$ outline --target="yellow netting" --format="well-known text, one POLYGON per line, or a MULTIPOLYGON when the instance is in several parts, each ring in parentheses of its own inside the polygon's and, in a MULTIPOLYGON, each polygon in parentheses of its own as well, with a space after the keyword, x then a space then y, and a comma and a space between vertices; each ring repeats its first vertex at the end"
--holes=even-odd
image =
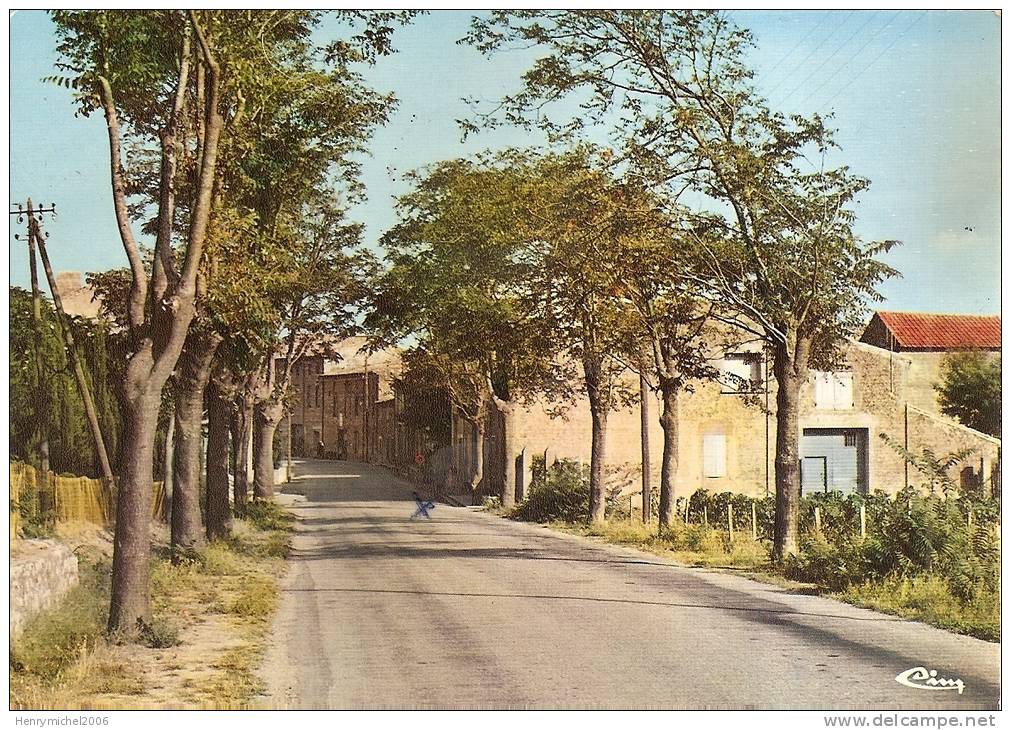
MULTIPOLYGON (((28 464, 16 462, 10 464, 11 535, 16 535, 20 526, 21 516, 19 505, 22 498, 35 501, 26 507, 33 511, 53 511, 58 522, 87 522, 105 526, 112 525, 115 513, 115 484, 110 490, 100 480, 83 477, 60 476, 50 473, 49 488, 44 492, 40 492, 38 474, 35 468, 28 464)), ((157 519, 163 518, 166 512, 164 482, 154 482, 152 498, 152 516, 157 519)))

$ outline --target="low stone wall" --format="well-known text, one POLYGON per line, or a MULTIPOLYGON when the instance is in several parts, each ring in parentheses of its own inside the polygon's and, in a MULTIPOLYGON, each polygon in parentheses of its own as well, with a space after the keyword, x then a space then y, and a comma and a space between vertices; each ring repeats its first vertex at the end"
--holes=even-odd
POLYGON ((69 548, 60 542, 48 539, 19 541, 10 561, 10 634, 13 638, 22 630, 27 621, 39 613, 55 605, 78 581, 78 561, 69 548))

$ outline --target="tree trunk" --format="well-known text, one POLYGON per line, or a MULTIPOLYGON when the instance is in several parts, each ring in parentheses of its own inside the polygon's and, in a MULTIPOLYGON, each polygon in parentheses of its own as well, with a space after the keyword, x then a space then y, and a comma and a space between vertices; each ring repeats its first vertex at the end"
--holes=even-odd
POLYGON ((591 523, 599 524, 605 521, 605 496, 604 469, 608 408, 601 390, 602 373, 600 363, 584 357, 584 378, 591 414, 591 446, 589 498, 589 519, 591 523))
POLYGON ((659 501, 659 521, 661 529, 669 527, 673 519, 674 509, 674 484, 678 467, 679 427, 677 410, 678 404, 678 388, 676 384, 661 381, 662 407, 660 422, 664 434, 661 467, 661 479, 659 501))
POLYGON ((164 448, 164 476, 163 480, 165 499, 165 505, 164 516, 166 523, 171 524, 171 505, 174 481, 173 469, 174 453, 174 439, 175 425, 174 408, 172 413, 169 417, 166 429, 166 434, 164 448))
MULTIPOLYGON (((149 618, 149 554, 154 444, 161 393, 182 352, 186 335, 195 313, 196 280, 210 217, 211 199, 216 173, 217 146, 223 122, 218 106, 220 68, 201 30, 194 10, 189 13, 190 23, 200 43, 201 56, 208 69, 206 108, 199 110, 207 121, 199 175, 190 211, 185 260, 173 286, 167 291, 161 289, 171 243, 173 175, 163 176, 159 207, 159 230, 151 279, 154 286, 153 311, 147 312, 149 283, 143 260, 133 232, 126 197, 127 188, 121 154, 119 119, 109 78, 97 76, 99 98, 106 117, 113 202, 120 237, 130 264, 132 278, 127 309, 132 345, 122 385, 125 436, 120 455, 120 479, 117 500, 109 629, 133 638, 140 622, 149 618)), ((189 60, 187 31, 183 41, 175 103, 162 145, 162 156, 174 155, 174 133, 184 105, 189 60)))
POLYGON ((516 452, 515 423, 516 408, 515 403, 496 398, 495 403, 497 408, 503 417, 503 440, 504 468, 501 498, 502 508, 509 509, 515 505, 516 489, 516 452))
POLYGON ((150 617, 149 593, 150 523, 152 507, 154 445, 162 389, 150 387, 124 405, 124 431, 127 435, 123 444, 119 486, 116 503, 116 525, 114 542, 112 591, 109 620, 109 630, 134 635, 141 625, 149 623, 150 617))
POLYGON ((272 499, 274 492, 274 470, 273 447, 274 436, 282 415, 283 405, 272 401, 267 401, 256 405, 254 412, 254 498, 259 499, 272 499))
POLYGON ((249 446, 252 437, 253 415, 252 399, 247 388, 242 393, 236 413, 237 425, 237 435, 233 444, 235 455, 235 460, 233 488, 233 497, 236 513, 240 515, 244 513, 248 495, 249 481, 248 477, 250 457, 249 446))
POLYGON ((606 454, 606 431, 608 414, 606 408, 598 406, 595 408, 591 406, 591 453, 590 476, 590 523, 599 524, 605 522, 605 509, 606 505, 604 465, 606 454))
POLYGON ((210 540, 226 538, 231 531, 231 512, 229 502, 229 483, 228 478, 231 399, 213 382, 208 389, 208 436, 206 462, 206 519, 207 537, 210 540))
POLYGON ((651 495, 651 464, 649 438, 649 400, 651 393, 645 375, 640 374, 640 418, 641 440, 641 476, 642 520, 644 524, 650 523, 651 495))
POLYGON ((799 551, 798 528, 801 491, 799 461, 799 390, 804 378, 798 372, 796 357, 791 357, 787 345, 775 347, 773 365, 777 386, 776 399, 777 403, 776 424, 775 463, 776 505, 772 558, 777 562, 799 551))
POLYGON ((193 329, 187 337, 185 347, 178 364, 175 416, 176 420, 173 475, 175 480, 173 492, 171 528, 171 543, 173 559, 179 559, 199 547, 203 539, 200 497, 201 454, 203 449, 202 438, 202 426, 205 390, 210 377, 213 359, 219 339, 193 329))
POLYGON ((469 483, 472 501, 472 504, 475 503, 477 492, 484 475, 484 456, 485 440, 487 427, 485 415, 481 414, 476 420, 474 424, 476 433, 476 444, 474 466, 469 483))

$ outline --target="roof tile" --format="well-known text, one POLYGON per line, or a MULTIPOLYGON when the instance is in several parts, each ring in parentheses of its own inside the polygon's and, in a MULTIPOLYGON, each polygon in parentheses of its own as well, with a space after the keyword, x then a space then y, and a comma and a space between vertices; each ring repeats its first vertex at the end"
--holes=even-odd
POLYGON ((894 336, 899 346, 905 349, 927 349, 936 350, 959 349, 1001 349, 1001 318, 997 316, 960 315, 952 314, 930 314, 878 311, 877 315, 894 336))

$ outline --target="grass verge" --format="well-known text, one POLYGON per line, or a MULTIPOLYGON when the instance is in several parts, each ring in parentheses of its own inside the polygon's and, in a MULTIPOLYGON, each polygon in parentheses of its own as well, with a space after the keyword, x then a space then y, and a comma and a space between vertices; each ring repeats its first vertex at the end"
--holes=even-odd
POLYGON ((244 520, 236 520, 231 538, 207 545, 188 563, 172 565, 164 545, 154 545, 151 572, 152 622, 143 633, 143 644, 120 644, 105 634, 110 594, 110 556, 89 550, 79 551, 81 581, 54 609, 33 619, 13 644, 10 657, 10 708, 15 709, 240 708, 253 705, 262 688, 256 674, 278 600, 277 582, 284 569, 293 519, 279 505, 259 503, 244 520))
MULTIPOLYGON (((725 570, 800 593, 826 595, 858 606, 876 610, 992 642, 1000 641, 1000 602, 998 594, 970 602, 959 599, 953 592, 949 583, 938 576, 893 577, 878 581, 865 581, 841 591, 832 591, 823 586, 791 580, 771 561, 766 542, 752 540, 750 534, 738 534, 732 543, 726 531, 679 523, 661 536, 657 525, 628 521, 610 521, 600 525, 590 525, 584 522, 550 521, 542 524, 549 529, 598 539, 606 543, 625 546, 663 557, 687 566, 725 570)), ((492 509, 496 513, 506 517, 500 510, 492 509)))

